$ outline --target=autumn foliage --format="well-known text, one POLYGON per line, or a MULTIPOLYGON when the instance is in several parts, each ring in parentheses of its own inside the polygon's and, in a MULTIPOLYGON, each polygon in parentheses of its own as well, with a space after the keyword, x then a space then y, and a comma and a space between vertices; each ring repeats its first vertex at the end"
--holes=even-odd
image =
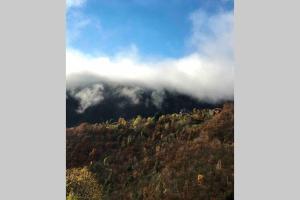
MULTIPOLYGON (((179 113, 143 118, 139 116, 131 120, 120 119, 114 123, 108 123, 90 124, 84 123, 76 127, 67 129, 66 135, 67 139, 67 172, 69 180, 73 175, 72 184, 80 191, 79 185, 87 185, 101 194, 101 199, 189 199, 218 200, 233 199, 234 167, 234 109, 233 103, 225 103, 223 108, 196 110, 186 113, 179 113), (75 179, 85 173, 89 177, 87 182, 77 184, 75 179)), ((70 188, 67 195, 72 195, 70 188)))

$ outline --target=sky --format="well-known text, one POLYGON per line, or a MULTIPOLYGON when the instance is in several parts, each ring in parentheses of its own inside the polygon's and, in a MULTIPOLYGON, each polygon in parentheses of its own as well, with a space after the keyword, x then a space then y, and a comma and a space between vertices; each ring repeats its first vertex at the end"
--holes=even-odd
POLYGON ((192 50, 188 45, 187 41, 192 31, 191 29, 192 23, 189 17, 194 11, 201 9, 211 16, 221 11, 229 11, 233 9, 233 2, 229 0, 135 0, 67 0, 67 46, 73 48, 79 49, 84 52, 92 54, 104 54, 112 56, 117 52, 130 47, 134 47, 138 48, 140 55, 148 57, 168 57, 177 58, 185 55, 192 50))
POLYGON ((173 89, 200 99, 208 99, 212 101, 216 101, 233 98, 233 76, 234 66, 233 43, 233 13, 234 5, 233 0, 66 0, 66 62, 67 88, 71 89, 80 85, 89 83, 97 77, 105 78, 120 82, 133 82, 142 83, 154 89, 173 89))

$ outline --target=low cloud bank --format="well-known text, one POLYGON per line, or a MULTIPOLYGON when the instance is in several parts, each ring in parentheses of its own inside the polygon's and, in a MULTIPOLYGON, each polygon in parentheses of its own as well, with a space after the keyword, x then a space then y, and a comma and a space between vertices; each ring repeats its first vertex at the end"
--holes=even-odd
POLYGON ((79 87, 84 88, 78 93, 74 93, 75 97, 80 100, 81 112, 90 106, 99 103, 104 98, 101 94, 101 86, 94 86, 99 81, 108 81, 113 83, 136 84, 136 88, 126 88, 119 92, 122 95, 131 98, 133 102, 138 103, 138 99, 139 86, 147 87, 159 92, 153 94, 153 100, 158 105, 162 101, 163 93, 158 91, 163 91, 164 89, 171 90, 195 97, 200 100, 215 102, 233 99, 233 80, 234 70, 232 37, 233 33, 233 12, 221 12, 216 15, 208 16, 203 10, 197 10, 189 16, 192 24, 191 37, 187 39, 187 44, 192 52, 181 58, 175 59, 145 60, 139 56, 138 49, 134 46, 130 47, 126 52, 120 52, 113 57, 103 56, 94 56, 83 53, 75 49, 68 48, 66 52, 67 89, 73 91, 79 87))

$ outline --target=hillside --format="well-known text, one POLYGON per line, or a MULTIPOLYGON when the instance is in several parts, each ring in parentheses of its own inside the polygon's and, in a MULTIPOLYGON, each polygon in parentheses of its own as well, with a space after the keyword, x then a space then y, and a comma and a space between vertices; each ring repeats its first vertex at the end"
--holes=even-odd
POLYGON ((233 199, 234 167, 234 105, 230 102, 224 104, 222 108, 208 109, 194 109, 190 112, 184 112, 162 115, 145 118, 138 116, 130 120, 120 119, 114 123, 101 123, 93 124, 83 123, 76 127, 68 128, 66 132, 67 146, 67 194, 69 199, 179 199, 189 199, 218 200, 233 199))

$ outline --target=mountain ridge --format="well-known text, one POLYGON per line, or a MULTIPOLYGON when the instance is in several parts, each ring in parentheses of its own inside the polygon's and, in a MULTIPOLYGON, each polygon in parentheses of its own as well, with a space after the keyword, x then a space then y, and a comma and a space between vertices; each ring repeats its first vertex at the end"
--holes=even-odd
POLYGON ((95 123, 109 121, 116 121, 120 116, 128 120, 138 115, 145 117, 157 115, 176 113, 190 111, 194 108, 200 109, 221 107, 223 103, 229 101, 227 100, 216 102, 212 102, 205 99, 200 100, 195 97, 177 91, 165 89, 154 89, 143 86, 131 84, 121 84, 105 82, 99 82, 67 90, 66 97, 66 125, 68 128, 84 122, 95 123))

